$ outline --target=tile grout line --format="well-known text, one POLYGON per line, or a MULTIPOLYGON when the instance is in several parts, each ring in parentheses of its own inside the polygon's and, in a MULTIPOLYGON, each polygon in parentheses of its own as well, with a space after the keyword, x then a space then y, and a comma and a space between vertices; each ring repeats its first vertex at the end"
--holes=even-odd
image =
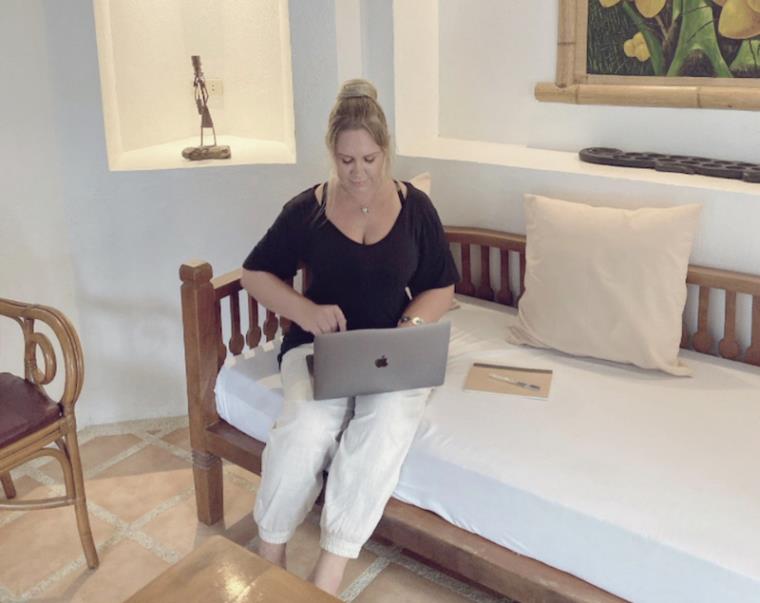
MULTIPOLYGON (((339 596, 342 601, 351 602, 365 590, 380 574, 386 568, 401 554, 401 547, 393 547, 388 550, 380 551, 378 546, 378 558, 355 579, 339 596)), ((365 546, 364 548, 370 548, 365 546)))
POLYGON ((192 453, 185 449, 165 441, 162 438, 172 432, 174 430, 161 434, 150 434, 146 432, 137 432, 134 434, 145 442, 150 445, 155 445, 163 449, 184 460, 188 461, 192 466, 192 453))
POLYGON ((0 603, 17 603, 17 599, 15 599, 15 595, 10 591, 0 585, 0 603))
POLYGON ((129 434, 136 435, 137 431, 158 430, 174 430, 188 425, 188 419, 186 415, 185 416, 150 419, 142 419, 99 425, 88 426, 84 428, 78 433, 78 437, 89 437, 87 438, 114 435, 124 435, 129 434))
MULTIPOLYGON (((112 466, 122 461, 136 453, 146 448, 148 444, 142 441, 131 446, 107 460, 92 468, 83 472, 85 480, 91 479, 98 476, 100 473, 105 471, 112 466)), ((85 486, 85 495, 86 493, 86 484, 85 486)))
POLYGON ((401 556, 394 562, 398 565, 429 581, 445 588, 450 591, 458 594, 476 603, 514 603, 506 597, 497 597, 483 592, 458 579, 443 573, 419 561, 408 557, 401 556))
MULTIPOLYGON (((68 575, 85 566, 85 559, 82 554, 76 559, 71 561, 53 572, 33 586, 22 593, 17 601, 24 602, 37 595, 42 593, 56 583, 63 579, 68 575)), ((101 555, 123 540, 123 534, 117 530, 117 532, 96 548, 98 555, 101 555)))
POLYGON ((347 602, 351 602, 363 592, 379 575, 391 562, 388 558, 378 557, 344 590, 337 597, 342 601, 347 602))
POLYGON ((21 511, 3 510, 4 514, 0 518, 0 528, 1 528, 22 516, 26 511, 21 511))

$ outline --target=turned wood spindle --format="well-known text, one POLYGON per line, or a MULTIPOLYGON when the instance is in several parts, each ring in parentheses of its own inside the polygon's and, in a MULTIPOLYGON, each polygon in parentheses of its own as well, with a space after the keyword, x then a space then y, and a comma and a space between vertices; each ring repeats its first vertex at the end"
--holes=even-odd
POLYGON ((472 282, 470 260, 470 248, 469 244, 461 243, 461 255, 462 277, 460 283, 456 286, 456 291, 461 294, 473 296, 475 293, 475 288, 472 282))
POLYGON ((726 291, 725 304, 725 312, 724 335, 723 339, 719 343, 719 352, 722 357, 730 359, 737 359, 740 353, 740 348, 735 334, 736 326, 736 293, 731 291, 726 291))
POLYGON ((751 324, 751 345, 747 350, 744 358, 744 362, 755 365, 760 366, 760 296, 753 296, 753 300, 751 324))
POLYGON ((477 290, 477 297, 491 301, 494 299, 494 292, 490 282, 490 247, 487 245, 480 245, 481 265, 481 282, 477 290))
POLYGON ((266 314, 266 318, 264 324, 264 333, 267 341, 273 340, 278 328, 278 321, 277 317, 273 311, 267 309, 266 314))
POLYGON ((227 349, 224 343, 223 338, 221 319, 221 304, 219 300, 215 300, 214 327, 215 337, 218 343, 217 350, 217 360, 218 368, 222 367, 225 361, 227 354, 227 349))
POLYGON ((497 302, 511 306, 513 305, 513 297, 510 289, 509 278, 509 253, 508 249, 500 249, 500 288, 497 294, 497 302))
POLYGON ((229 341, 229 350, 234 355, 238 355, 242 352, 244 345, 244 340, 241 329, 239 295, 237 291, 230 296, 230 317, 231 335, 229 341))
POLYGON ((712 344, 712 338, 709 333, 709 327, 708 323, 709 313, 709 306, 710 288, 706 286, 700 286, 699 291, 698 316, 698 327, 697 331, 692 338, 691 343, 694 350, 703 353, 708 353, 712 344))
POLYGON ((246 342, 249 348, 252 349, 259 345, 261 338, 262 331, 258 323, 258 304, 256 300, 249 295, 248 298, 248 306, 249 328, 246 334, 246 342))

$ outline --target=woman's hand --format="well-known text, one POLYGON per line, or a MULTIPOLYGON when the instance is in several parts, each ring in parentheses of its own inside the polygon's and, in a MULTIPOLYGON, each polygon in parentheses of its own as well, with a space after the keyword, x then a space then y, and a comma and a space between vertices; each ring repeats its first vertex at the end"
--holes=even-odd
POLYGON ((305 303, 296 321, 302 329, 314 335, 339 331, 345 331, 347 327, 346 319, 340 307, 336 305, 318 305, 303 297, 305 303))
POLYGON ((306 298, 273 274, 261 271, 250 271, 243 268, 241 280, 244 287, 251 296, 267 308, 280 315, 290 319, 297 323, 302 329, 315 335, 337 331, 345 331, 347 327, 345 316, 338 305, 318 305, 306 298))

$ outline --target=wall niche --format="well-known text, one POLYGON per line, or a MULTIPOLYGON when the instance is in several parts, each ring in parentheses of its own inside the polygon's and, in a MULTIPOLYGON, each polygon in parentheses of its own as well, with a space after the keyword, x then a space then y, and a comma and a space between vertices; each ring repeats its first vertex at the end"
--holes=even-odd
MULTIPOLYGON (((114 171, 164 169, 250 164, 295 163, 296 159, 288 0, 94 0, 101 86, 109 167, 114 171), (208 105, 215 125, 218 144, 231 146, 231 159, 190 161, 181 156, 182 148, 200 145, 200 118, 194 100, 192 55, 199 55, 210 94, 208 105)), ((205 130, 204 144, 212 144, 211 130, 205 130)))

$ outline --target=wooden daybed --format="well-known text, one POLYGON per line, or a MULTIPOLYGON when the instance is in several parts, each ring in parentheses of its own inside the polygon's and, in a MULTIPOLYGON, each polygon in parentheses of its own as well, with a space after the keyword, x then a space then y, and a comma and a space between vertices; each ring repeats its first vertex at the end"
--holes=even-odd
MULTIPOLYGON (((246 435, 219 418, 216 410, 214 388, 218 373, 228 355, 240 355, 246 347, 255 348, 263 339, 273 340, 279 328, 288 328, 288 321, 259 306, 249 295, 241 296, 240 269, 214 278, 211 265, 201 261, 183 263, 180 270, 189 418, 198 519, 209 526, 223 518, 222 458, 255 473, 260 474, 263 443, 246 435), (223 339, 222 319, 229 320, 227 344, 223 339), (241 303, 247 315, 246 330, 241 322, 241 303)), ((611 603, 623 600, 564 572, 514 552, 452 525, 431 512, 391 499, 375 533, 448 570, 522 603, 545 602, 582 602, 611 603)), ((712 347, 708 318, 711 289, 725 290, 725 327, 719 345, 720 356, 760 366, 760 276, 691 266, 686 281, 699 287, 697 331, 689 334, 685 326, 681 345, 706 354, 712 347), (752 295, 751 346, 742 354, 735 332, 736 297, 739 293, 752 295)), ((462 281, 455 287, 458 293, 515 306, 519 293, 509 289, 507 276, 517 268, 521 284, 525 266, 525 236, 474 228, 446 227, 447 236, 461 262, 462 281), (489 277, 491 257, 498 258, 498 288, 494 289, 489 277), (480 268, 474 271, 471 263, 477 259, 480 268), (473 273, 484 276, 474 283, 473 273), (471 254, 472 248, 478 248, 479 253, 471 254)))

